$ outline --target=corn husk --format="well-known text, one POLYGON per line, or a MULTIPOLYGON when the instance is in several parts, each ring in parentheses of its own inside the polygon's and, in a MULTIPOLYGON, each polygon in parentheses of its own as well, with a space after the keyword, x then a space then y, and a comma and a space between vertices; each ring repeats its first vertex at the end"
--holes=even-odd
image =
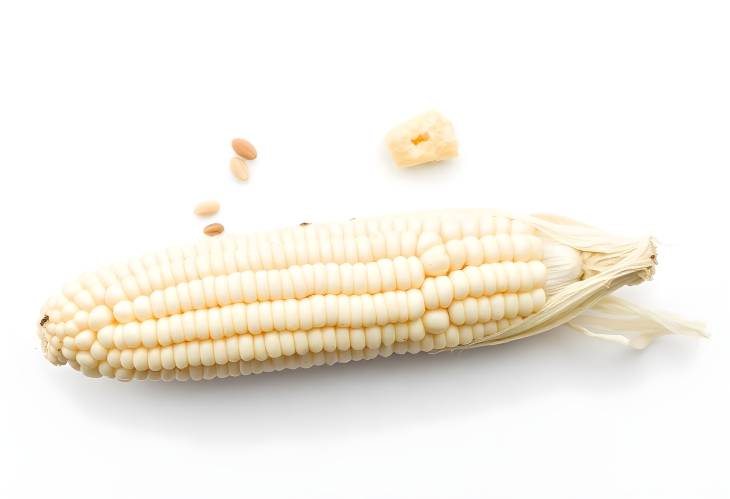
MULTIPOLYGON (((522 321, 495 334, 456 349, 500 344, 542 333, 564 325, 589 336, 617 342, 639 349, 645 348, 656 337, 667 334, 682 334, 690 336, 707 336, 703 323, 684 320, 672 314, 645 309, 611 294, 623 286, 639 284, 652 278, 657 264, 655 239, 651 237, 629 238, 615 236, 600 230, 566 218, 549 215, 539 215, 523 217, 509 215, 532 226, 547 240, 578 250, 583 260, 581 278, 576 281, 568 276, 550 290, 549 297, 543 309, 522 321)), ((552 269, 571 268, 572 261, 561 262, 551 262, 552 269)))

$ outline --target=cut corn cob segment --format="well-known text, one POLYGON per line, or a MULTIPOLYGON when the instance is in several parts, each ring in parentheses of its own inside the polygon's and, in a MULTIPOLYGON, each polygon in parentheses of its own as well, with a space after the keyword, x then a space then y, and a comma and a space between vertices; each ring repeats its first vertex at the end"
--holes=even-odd
POLYGON ((544 217, 519 217, 487 210, 456 210, 319 225, 309 225, 244 237, 224 236, 191 246, 153 253, 82 275, 43 305, 38 331, 46 358, 57 365, 66 363, 92 377, 104 376, 120 379, 204 379, 357 360, 399 353, 434 352, 500 343, 539 333, 566 323, 587 334, 623 338, 632 346, 644 346, 654 336, 668 331, 703 333, 699 325, 639 313, 637 308, 606 301, 610 292, 625 284, 636 284, 653 276, 656 249, 651 238, 634 239, 617 238, 574 222, 544 217), (639 339, 629 340, 620 328, 628 322, 584 315, 592 309, 642 317, 629 323, 637 329, 639 339))

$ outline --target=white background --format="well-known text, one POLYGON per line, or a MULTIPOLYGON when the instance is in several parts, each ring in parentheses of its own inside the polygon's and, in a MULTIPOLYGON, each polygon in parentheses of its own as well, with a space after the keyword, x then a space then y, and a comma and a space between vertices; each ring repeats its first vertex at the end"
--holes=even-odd
POLYGON ((3 2, 0 7, 0 196, 2 224, 0 427, 0 494, 4 497, 418 497, 476 497, 645 498, 728 497, 727 451, 730 446, 728 304, 728 200, 726 172, 730 164, 730 16, 727 1, 420 2, 199 2, 3 2), (198 238, 204 222, 190 214, 194 203, 209 197, 222 201, 219 219, 230 233, 402 211, 447 207, 496 207, 522 212, 555 212, 625 235, 655 234, 662 243, 655 281, 619 293, 638 302, 707 320, 712 340, 664 337, 643 353, 561 330, 500 347, 433 356, 411 356, 203 383, 126 383, 87 379, 68 367, 54 368, 42 358, 34 328, 40 303, 76 275, 118 258, 198 238), (445 164, 397 171, 389 161, 381 139, 392 125, 434 107, 453 120, 461 145, 461 158, 445 164), (250 138, 260 151, 247 184, 235 183, 228 170, 229 140, 237 135, 250 138))

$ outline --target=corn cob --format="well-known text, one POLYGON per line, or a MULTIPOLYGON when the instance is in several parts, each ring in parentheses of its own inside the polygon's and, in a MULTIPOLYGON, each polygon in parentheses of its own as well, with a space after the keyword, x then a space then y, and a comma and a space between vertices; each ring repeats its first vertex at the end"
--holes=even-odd
POLYGON ((105 376, 120 379, 199 380, 419 352, 435 352, 503 343, 568 324, 583 332, 642 347, 653 337, 668 331, 702 335, 702 326, 651 314, 607 295, 622 285, 637 284, 652 277, 656 261, 652 238, 629 239, 616 237, 566 219, 546 216, 521 217, 489 210, 457 210, 317 225, 313 224, 248 236, 208 238, 193 246, 152 253, 81 276, 42 307, 38 330, 45 356, 54 364, 67 364, 91 377, 105 376))

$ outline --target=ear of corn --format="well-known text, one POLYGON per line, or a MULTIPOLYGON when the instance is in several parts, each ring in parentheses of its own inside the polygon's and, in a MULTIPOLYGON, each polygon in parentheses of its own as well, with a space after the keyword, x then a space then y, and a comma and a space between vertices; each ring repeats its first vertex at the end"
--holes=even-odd
MULTIPOLYGON (((486 210, 465 210, 391 217, 332 224, 311 225, 241 237, 209 238, 194 246, 153 253, 83 275, 44 305, 38 330, 46 357, 55 364, 67 363, 90 377, 106 376, 121 379, 203 379, 343 362, 406 353, 431 352, 501 343, 536 334, 566 323, 591 335, 621 337, 622 320, 588 319, 586 311, 608 308, 616 315, 638 313, 636 308, 605 301, 607 294, 623 285, 650 279, 656 260, 652 239, 619 239, 577 223, 545 217, 518 217, 486 210)), ((643 347, 652 336, 671 330, 693 333, 701 332, 700 325, 664 321, 645 313, 636 325, 641 339, 626 343, 643 347)))

